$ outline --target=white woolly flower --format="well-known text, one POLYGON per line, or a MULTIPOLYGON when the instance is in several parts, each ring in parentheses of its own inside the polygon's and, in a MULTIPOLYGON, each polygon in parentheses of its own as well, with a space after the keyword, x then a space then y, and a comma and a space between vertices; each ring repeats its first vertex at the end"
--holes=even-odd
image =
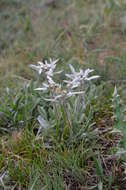
POLYGON ((90 69, 86 69, 85 71, 81 69, 80 70, 79 72, 76 72, 73 66, 70 64, 69 66, 71 70, 72 73, 70 74, 66 74, 66 77, 70 79, 71 80, 64 80, 64 81, 67 85, 69 87, 72 89, 79 87, 82 81, 85 80, 89 81, 94 79, 99 78, 99 77, 100 76, 96 75, 90 77, 88 76, 89 74, 90 73, 94 71, 95 70, 90 69))
POLYGON ((31 66, 32 68, 36 70, 39 74, 44 73, 46 74, 46 81, 42 83, 42 87, 38 88, 37 88, 34 90, 41 91, 50 91, 51 97, 52 98, 44 98, 46 101, 57 102, 63 101, 73 96, 82 94, 85 92, 83 91, 75 91, 74 89, 80 86, 81 86, 83 80, 85 80, 89 81, 95 79, 100 77, 96 75, 92 76, 89 76, 90 73, 94 71, 95 70, 89 69, 84 70, 80 69, 79 72, 76 72, 74 68, 71 64, 69 65, 71 72, 71 74, 66 74, 66 77, 69 79, 63 81, 67 84, 67 88, 63 90, 61 88, 61 84, 56 83, 52 78, 54 74, 58 74, 62 72, 63 71, 55 72, 54 71, 55 67, 56 69, 56 64, 58 60, 54 60, 54 62, 51 58, 49 62, 47 60, 44 62, 38 62, 38 66, 32 65, 31 66))
POLYGON ((54 82, 54 80, 50 77, 52 76, 47 76, 47 83, 43 82, 42 85, 42 87, 38 88, 37 88, 34 90, 41 91, 47 91, 51 88, 59 87, 60 89, 61 85, 59 84, 54 82))
POLYGON ((39 60, 38 65, 35 65, 31 64, 30 67, 36 71, 37 71, 39 75, 43 73, 43 72, 48 76, 53 76, 53 73, 56 67, 56 63, 58 62, 58 59, 55 60, 49 59, 49 63, 46 59, 44 62, 40 62, 39 60))

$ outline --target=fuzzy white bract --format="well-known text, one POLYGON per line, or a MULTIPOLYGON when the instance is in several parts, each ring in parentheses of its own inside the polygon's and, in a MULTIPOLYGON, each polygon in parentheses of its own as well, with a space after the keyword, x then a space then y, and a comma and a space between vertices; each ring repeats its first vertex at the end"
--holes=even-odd
POLYGON ((58 62, 58 59, 54 60, 53 61, 50 57, 49 61, 45 60, 44 62, 40 62, 39 60, 38 65, 35 65, 31 64, 30 67, 36 71, 37 71, 39 75, 43 73, 44 73, 48 76, 53 76, 54 71, 56 67, 56 63, 58 62))
POLYGON ((99 77, 100 76, 96 75, 89 77, 88 75, 95 70, 90 69, 82 70, 81 68, 79 72, 76 72, 73 66, 71 64, 69 65, 71 72, 71 74, 66 74, 66 77, 70 80, 64 80, 64 81, 67 85, 69 87, 72 89, 79 87, 82 83, 82 81, 86 80, 87 81, 88 81, 99 78, 99 77))
POLYGON ((38 65, 30 65, 31 68, 37 71, 39 75, 42 74, 43 74, 46 76, 44 81, 43 82, 41 87, 35 89, 35 90, 40 91, 46 92, 46 91, 50 92, 50 96, 47 98, 43 98, 47 101, 58 102, 62 102, 71 97, 76 95, 80 95, 84 93, 84 92, 81 87, 83 80, 84 81, 88 81, 99 78, 99 76, 97 75, 90 76, 88 75, 94 71, 95 70, 89 69, 84 70, 80 69, 78 73, 71 64, 69 65, 71 72, 71 74, 65 74, 65 76, 69 79, 67 80, 63 80, 61 83, 61 84, 55 82, 53 78, 53 77, 55 74, 59 74, 63 71, 54 72, 54 71, 56 68, 56 64, 58 61, 58 59, 55 60, 49 59, 49 63, 47 60, 44 62, 38 62, 38 65), (64 87, 63 83, 67 84, 64 87), (80 87, 76 90, 74 89, 78 87, 80 87), (59 89, 61 90, 56 90, 59 89))

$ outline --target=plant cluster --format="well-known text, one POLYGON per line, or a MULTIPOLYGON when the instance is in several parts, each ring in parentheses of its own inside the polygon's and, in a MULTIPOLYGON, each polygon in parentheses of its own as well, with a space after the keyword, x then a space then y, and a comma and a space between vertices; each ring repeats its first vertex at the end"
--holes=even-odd
POLYGON ((86 126, 85 119, 86 115, 85 111, 89 106, 89 112, 90 110, 91 102, 87 103, 85 100, 90 87, 89 83, 91 80, 99 78, 97 75, 91 76, 88 75, 94 71, 90 69, 85 70, 81 69, 77 72, 73 66, 71 64, 69 65, 71 72, 70 74, 65 74, 68 80, 64 80, 60 83, 55 82, 53 78, 55 74, 59 74, 63 71, 59 71, 55 72, 57 60, 54 60, 54 62, 51 58, 48 63, 47 59, 45 62, 38 62, 38 65, 30 65, 31 68, 37 71, 40 76, 44 74, 44 80, 42 83, 42 87, 37 88, 34 90, 39 91, 41 91, 46 93, 42 100, 53 103, 52 104, 52 109, 54 120, 55 123, 49 123, 50 119, 46 117, 43 116, 47 115, 43 113, 37 117, 40 124, 40 127, 38 131, 37 135, 44 129, 51 126, 55 128, 57 139, 58 137, 63 135, 68 137, 68 139, 74 140, 74 137, 77 136, 83 135, 82 131, 86 130, 86 126), (62 133, 62 135, 60 134, 58 133, 62 133), (48 95, 48 97, 45 96, 48 95))

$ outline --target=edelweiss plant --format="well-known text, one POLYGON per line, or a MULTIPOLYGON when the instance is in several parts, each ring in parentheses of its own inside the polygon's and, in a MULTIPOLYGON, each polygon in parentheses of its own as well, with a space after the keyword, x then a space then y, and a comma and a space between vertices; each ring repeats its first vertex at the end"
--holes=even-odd
POLYGON ((81 86, 83 81, 85 80, 89 81, 93 79, 99 78, 99 76, 95 75, 97 76, 93 76, 89 77, 88 75, 95 70, 87 69, 85 71, 81 69, 80 70, 79 72, 76 72, 73 66, 70 64, 69 66, 71 70, 72 73, 70 74, 65 74, 68 79, 69 77, 69 80, 64 80, 64 81, 67 85, 69 87, 72 89, 76 88, 81 86))
POLYGON ((48 76, 54 76, 52 75, 57 73, 54 73, 55 67, 56 69, 56 63, 58 62, 58 58, 57 60, 54 60, 50 59, 49 62, 46 60, 44 62, 40 62, 39 60, 38 65, 35 65, 31 64, 30 67, 36 71, 37 71, 39 75, 43 74, 44 73, 48 76))
MULTIPOLYGON (((44 73, 45 79, 42 83, 41 87, 34 89, 37 91, 42 91, 43 93, 47 92, 48 96, 44 96, 43 98, 45 101, 52 102, 56 117, 56 126, 57 137, 60 130, 60 125, 63 118, 64 122, 63 135, 67 128, 68 137, 69 136, 71 140, 73 138, 73 134, 75 130, 73 128, 72 119, 70 115, 71 115, 72 110, 70 110, 70 102, 72 98, 73 97, 80 96, 84 95, 85 91, 83 87, 84 83, 84 81, 91 81, 91 80, 99 78, 99 76, 97 75, 90 76, 88 75, 94 71, 95 70, 89 69, 84 70, 80 69, 78 73, 73 66, 71 64, 69 65, 71 72, 70 74, 65 74, 65 75, 68 79, 69 80, 64 80, 59 83, 55 82, 53 78, 55 74, 60 74, 62 71, 55 72, 56 66, 57 61, 58 63, 58 59, 56 60, 49 59, 49 61, 42 62, 38 62, 38 65, 30 65, 31 68, 37 71, 40 76, 44 73)), ((41 114, 38 118, 38 120, 41 125, 41 129, 45 129, 45 126, 49 126, 48 121, 45 120, 41 114)), ((83 99, 79 99, 79 105, 83 105, 82 100, 83 99)), ((76 101, 74 99, 73 105, 76 101)), ((39 132, 41 131, 40 129, 39 132)))

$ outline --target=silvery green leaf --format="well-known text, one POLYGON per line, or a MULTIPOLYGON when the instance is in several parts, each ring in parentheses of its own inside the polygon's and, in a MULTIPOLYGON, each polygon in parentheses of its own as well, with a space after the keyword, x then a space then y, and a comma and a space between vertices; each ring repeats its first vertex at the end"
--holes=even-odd
POLYGON ((46 98, 42 98, 46 101, 53 102, 57 102, 57 100, 56 99, 46 98))
POLYGON ((122 133, 121 130, 120 130, 116 128, 115 128, 111 131, 109 132, 112 133, 122 133))
POLYGON ((99 78, 101 76, 95 75, 97 76, 94 76, 86 78, 86 80, 90 81, 90 80, 99 78))
POLYGON ((71 70, 72 73, 75 74, 76 74, 76 72, 74 68, 70 63, 69 66, 71 70))
POLYGON ((64 71, 63 70, 59 70, 61 71, 54 72, 54 74, 60 74, 64 71))
POLYGON ((126 163, 124 163, 124 173, 126 176, 126 163))
POLYGON ((49 127, 49 123, 41 116, 39 115, 37 119, 40 124, 41 128, 41 129, 45 129, 45 128, 49 127))
POLYGON ((124 31, 126 30, 126 12, 124 12, 124 15, 120 18, 121 26, 124 31))
POLYGON ((84 92, 85 91, 82 91, 78 92, 68 92, 67 95, 69 97, 76 95, 83 94, 84 92))
POLYGON ((126 154, 126 151, 124 149, 121 148, 116 152, 115 156, 119 157, 126 154))
POLYGON ((10 90, 7 86, 6 88, 6 91, 8 95, 10 94, 10 90))
POLYGON ((38 106, 38 111, 41 116, 42 114, 44 118, 47 118, 47 114, 44 108, 40 106, 38 106))
POLYGON ((44 98, 44 100, 52 102, 56 102, 64 96, 64 94, 60 94, 56 96, 52 99, 53 98, 44 98))
POLYGON ((64 96, 64 94, 60 94, 56 96, 55 97, 56 100, 64 96))
POLYGON ((71 79, 73 78, 73 75, 71 74, 65 74, 65 76, 71 79))
POLYGON ((45 87, 42 88, 41 86, 40 88, 37 88, 33 90, 40 91, 46 91, 48 89, 45 87))
POLYGON ((72 89, 76 88, 80 86, 80 82, 75 82, 77 83, 73 83, 73 85, 71 86, 71 90, 72 89))
POLYGON ((118 94, 116 86, 115 86, 113 94, 113 97, 119 97, 119 94, 118 94))
POLYGON ((47 88, 49 88, 49 85, 48 84, 43 82, 43 86, 47 88))
POLYGON ((80 117, 79 122, 80 124, 82 122, 85 116, 85 113, 82 113, 80 117))
POLYGON ((71 81, 66 80, 62 80, 66 83, 71 84, 71 81))
POLYGON ((80 99, 78 96, 75 100, 74 105, 74 113, 76 113, 78 109, 78 106, 80 99))
POLYGON ((101 180, 98 184, 98 190, 103 190, 103 182, 101 180))

